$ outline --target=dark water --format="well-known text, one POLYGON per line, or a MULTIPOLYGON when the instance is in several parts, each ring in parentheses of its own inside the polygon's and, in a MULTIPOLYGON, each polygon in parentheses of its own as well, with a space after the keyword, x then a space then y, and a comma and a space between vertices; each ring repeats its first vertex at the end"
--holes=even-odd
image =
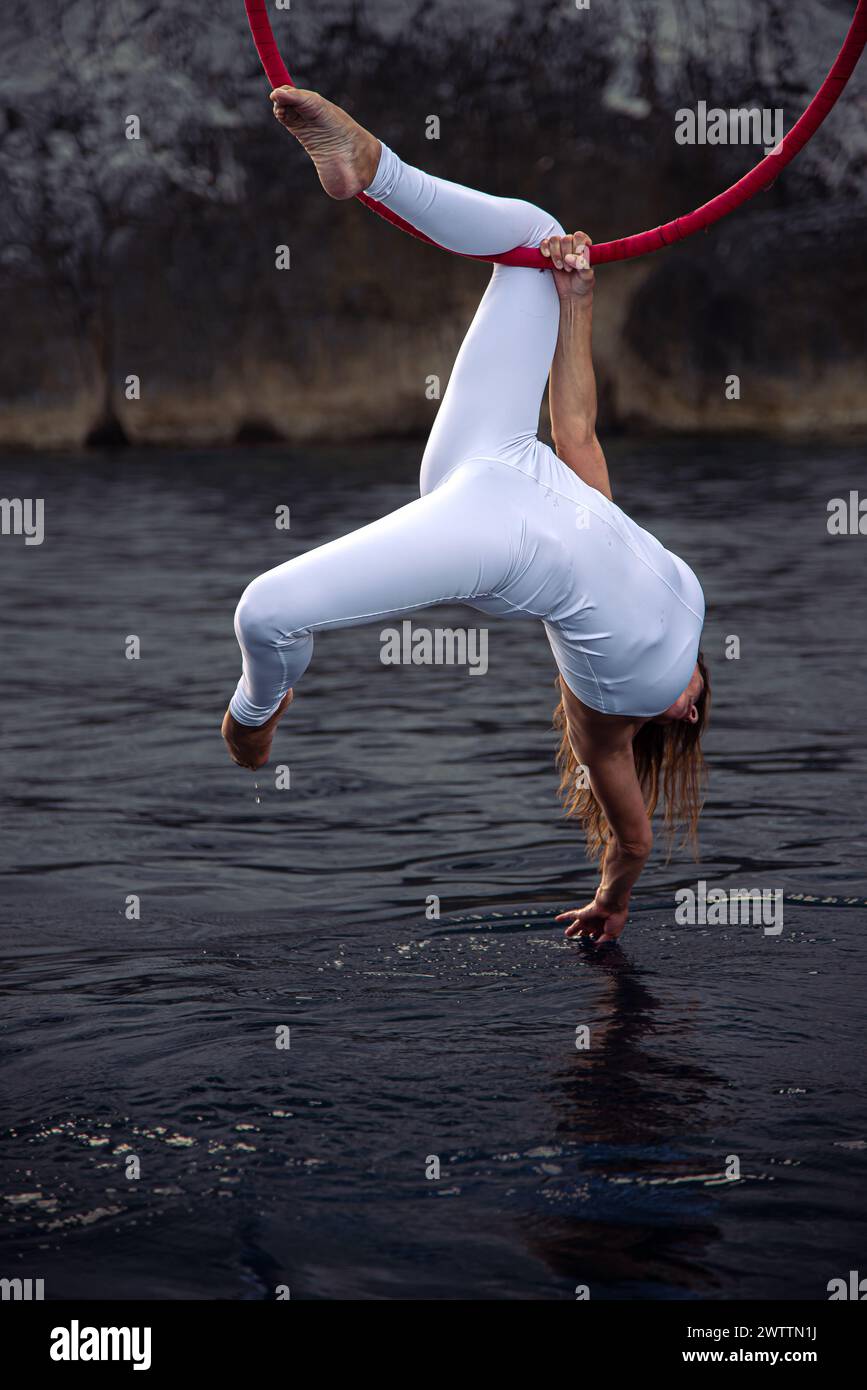
MULTIPOLYGON (((498 902, 582 903, 593 888, 575 831, 558 816, 552 768, 553 663, 540 626, 490 623, 490 673, 381 665, 377 627, 325 634, 278 739, 277 758, 291 769, 290 791, 229 765, 217 729, 238 673, 231 614, 244 583, 263 568, 409 500, 419 449, 401 443, 337 455, 262 449, 235 454, 4 461, 2 495, 46 498, 46 538, 41 547, 3 536, 3 1241, 0 1274, 45 1277, 48 1295, 270 1298, 279 1284, 303 1298, 562 1298, 587 1283, 594 1298, 825 1297, 827 1281, 864 1265, 864 912, 789 908, 779 938, 752 927, 676 926, 672 911, 637 912, 619 951, 592 954, 544 922, 521 931, 452 929, 447 916, 498 902), (292 506, 291 533, 274 529, 274 507, 292 506), (141 637, 141 660, 124 659, 127 635, 141 637), (441 897, 442 920, 424 919, 429 894, 441 897), (128 894, 141 897, 141 921, 126 920, 128 894), (740 1179, 723 1181, 728 1155, 740 1160, 740 1179), (589 1051, 574 1048, 579 1024, 591 1028, 589 1051), (278 1026, 291 1027, 291 1050, 274 1046, 278 1026), (424 1177, 430 1155, 442 1161, 439 1181, 424 1177), (124 1175, 130 1154, 141 1160, 140 1179, 124 1175)), ((677 443, 611 448, 617 498, 697 568, 710 602, 705 647, 714 664, 716 711, 708 746, 713 772, 700 864, 656 857, 643 886, 654 901, 703 876, 715 884, 866 895, 864 806, 865 538, 827 535, 826 502, 863 482, 863 451, 677 443), (729 634, 741 638, 740 660, 722 659, 729 634)), ((431 613, 429 625, 479 620, 455 608, 431 613)))

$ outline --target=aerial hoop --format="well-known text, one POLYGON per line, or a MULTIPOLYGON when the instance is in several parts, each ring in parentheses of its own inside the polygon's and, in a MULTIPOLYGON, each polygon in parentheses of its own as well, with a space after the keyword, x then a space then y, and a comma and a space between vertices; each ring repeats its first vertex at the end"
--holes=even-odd
MULTIPOLYGON (((735 184, 696 210, 659 227, 614 241, 594 244, 590 251, 590 263, 599 264, 637 257, 666 247, 710 226, 739 207, 773 182, 816 132, 842 93, 867 43, 867 0, 858 0, 854 16, 840 52, 819 90, 800 118, 776 148, 735 184)), ((266 11, 266 0, 245 0, 247 15, 258 53, 272 88, 294 84, 281 58, 266 11)), ((466 258, 524 267, 550 269, 550 262, 535 248, 520 247, 501 254, 466 258)), ((374 199, 361 192, 357 199, 386 220, 412 235, 433 245, 439 245, 374 199)))

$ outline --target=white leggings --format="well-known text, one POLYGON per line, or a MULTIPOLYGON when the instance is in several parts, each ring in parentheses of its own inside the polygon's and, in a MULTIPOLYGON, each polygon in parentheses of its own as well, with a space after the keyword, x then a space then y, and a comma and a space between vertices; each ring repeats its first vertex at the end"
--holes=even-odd
MULTIPOLYGON (((543 620, 560 669, 573 691, 594 708, 609 712, 660 713, 687 685, 697 650, 694 603, 687 632, 674 632, 673 662, 642 661, 639 634, 623 631, 624 593, 648 590, 648 569, 668 569, 659 586, 660 602, 680 622, 675 558, 593 489, 586 487, 537 437, 539 412, 558 335, 559 302, 551 273, 497 265, 460 350, 422 459, 419 498, 381 519, 266 572, 247 586, 234 616, 244 671, 229 708, 240 724, 263 724, 310 664, 315 632, 389 619, 438 604, 460 601, 490 614, 543 620), (595 572, 597 589, 588 610, 588 583, 595 572), (612 536, 620 564, 613 564, 612 536)), ((469 254, 493 254, 564 232, 560 223, 530 203, 478 193, 407 166, 384 144, 375 180, 366 191, 444 247, 469 254)), ((658 619, 654 609, 652 638, 659 645, 658 619)))

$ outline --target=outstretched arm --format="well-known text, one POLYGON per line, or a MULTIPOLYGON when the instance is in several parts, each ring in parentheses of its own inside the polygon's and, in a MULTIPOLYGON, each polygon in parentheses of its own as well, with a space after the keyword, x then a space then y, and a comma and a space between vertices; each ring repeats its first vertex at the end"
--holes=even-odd
POLYGON ((609 837, 601 865, 601 880, 593 901, 586 908, 566 911, 556 920, 567 922, 566 936, 591 936, 599 944, 616 940, 626 924, 632 891, 642 872, 652 849, 653 835, 636 769, 633 748, 633 734, 642 721, 620 716, 599 715, 583 706, 560 678, 570 742, 576 760, 586 771, 592 791, 607 820, 609 837))
POLYGON ((552 262, 555 282, 560 299, 560 322, 558 340, 550 375, 549 403, 555 450, 559 458, 585 482, 611 499, 610 481, 605 457, 595 432, 597 404, 596 387, 592 358, 592 328, 594 273, 588 266, 582 248, 591 244, 585 233, 578 232, 571 236, 546 239, 540 249, 552 262))

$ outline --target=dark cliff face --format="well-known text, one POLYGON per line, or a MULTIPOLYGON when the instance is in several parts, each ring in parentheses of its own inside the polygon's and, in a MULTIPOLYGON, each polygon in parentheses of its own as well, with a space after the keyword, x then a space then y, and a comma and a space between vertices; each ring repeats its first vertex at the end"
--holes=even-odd
MULTIPOLYGON (((304 154, 273 120, 240 0, 212 0, 207 7, 31 2, 0 19, 4 74, 0 118, 0 445, 71 446, 106 435, 159 444, 229 442, 245 432, 299 440, 424 431, 435 409, 425 388, 431 375, 444 382, 488 271, 407 238, 359 207, 325 199, 304 154), (291 269, 276 268, 280 246, 288 247, 291 269)), ((783 108, 787 129, 810 99, 839 47, 854 3, 745 5, 736 0, 632 1, 575 12, 562 4, 463 6, 457 3, 356 5, 335 0, 307 12, 273 10, 273 23, 298 84, 318 87, 387 139, 405 159, 490 191, 528 197, 599 241, 657 224, 706 200, 757 162, 762 148, 677 144, 676 111, 696 106, 783 108), (439 118, 439 139, 427 139, 431 115, 439 118)), ((864 324, 867 61, 818 136, 774 187, 724 224, 672 250, 598 272, 597 345, 604 426, 837 433, 867 427, 864 324), (727 399, 726 382, 738 376, 740 399, 727 399)))

